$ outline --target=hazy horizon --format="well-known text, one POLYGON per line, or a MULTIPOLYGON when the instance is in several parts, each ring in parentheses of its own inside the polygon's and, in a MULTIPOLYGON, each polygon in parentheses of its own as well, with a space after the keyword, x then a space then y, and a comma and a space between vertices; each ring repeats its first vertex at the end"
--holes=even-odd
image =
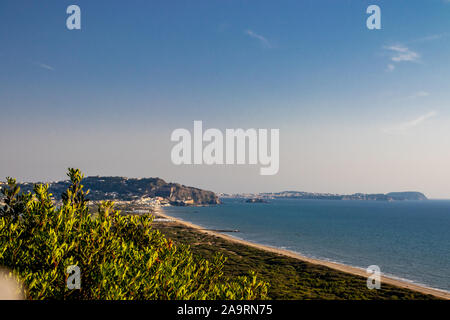
POLYGON ((450 2, 445 0, 381 1, 231 1, 178 1, 171 3, 140 1, 75 1, 81 9, 81 30, 67 30, 66 25, 66 9, 73 1, 37 1, 15 0, 0 3, 0 170, 0 181, 11 175, 21 181, 46 181, 65 180, 67 167, 80 168, 86 176, 160 177, 164 180, 224 193, 253 193, 292 190, 341 194, 418 191, 433 199, 450 199, 450 2), (174 165, 171 161, 171 132, 179 127, 192 131, 194 120, 202 120, 205 128, 280 129, 280 163, 278 175, 260 176, 258 165, 174 165), (382 15, 382 30, 368 30, 366 8, 372 4, 380 5, 382 15))
MULTIPOLYGON (((362 192, 357 191, 349 193, 342 193, 322 191, 300 190, 289 189, 271 190, 255 192, 250 191, 234 192, 224 192, 219 190, 215 190, 211 189, 210 191, 217 193, 230 194, 228 195, 239 194, 253 194, 268 193, 291 192, 304 192, 317 193, 330 194, 349 195, 362 192)), ((111 175, 113 176, 91 175, 85 175, 85 178, 92 177, 108 177, 132 179, 138 179, 159 178, 169 183, 177 183, 191 187, 198 187, 198 186, 182 183, 178 181, 172 181, 168 180, 163 177, 156 176, 148 177, 134 177, 111 175)), ((424 194, 431 200, 449 200, 450 198, 429 198, 426 193, 419 190, 389 190, 391 191, 377 192, 370 192, 370 194, 386 194, 392 192, 420 192, 424 194)), ((67 177, 65 179, 55 180, 46 180, 24 181, 18 181, 18 183, 49 183, 53 182, 70 181, 67 177)))

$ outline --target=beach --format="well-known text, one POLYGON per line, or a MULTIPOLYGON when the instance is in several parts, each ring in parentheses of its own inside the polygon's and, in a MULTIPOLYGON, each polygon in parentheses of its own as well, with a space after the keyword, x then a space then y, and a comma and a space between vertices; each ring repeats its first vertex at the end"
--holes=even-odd
MULTIPOLYGON (((159 218, 168 219, 164 221, 173 223, 185 227, 193 229, 198 232, 223 239, 230 242, 235 243, 284 256, 300 260, 311 264, 318 265, 353 275, 366 278, 369 277, 365 270, 350 266, 333 262, 310 258, 291 251, 272 247, 243 240, 215 231, 206 229, 195 224, 167 215, 162 208, 158 208, 154 211, 154 215, 159 218)), ((450 293, 443 291, 419 285, 405 281, 381 275, 381 285, 388 284, 397 287, 412 290, 424 294, 432 295, 441 299, 450 300, 450 293)))

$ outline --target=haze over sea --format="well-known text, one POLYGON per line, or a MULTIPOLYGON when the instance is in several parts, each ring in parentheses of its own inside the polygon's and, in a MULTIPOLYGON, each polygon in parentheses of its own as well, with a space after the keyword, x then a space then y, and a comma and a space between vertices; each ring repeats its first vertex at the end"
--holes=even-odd
POLYGON ((369 265, 379 265, 383 274, 407 280, 430 287, 450 291, 450 200, 406 201, 366 201, 277 199, 265 204, 257 203, 246 203, 241 199, 223 199, 223 205, 202 207, 168 207, 163 209, 167 214, 196 224, 206 228, 215 229, 239 230, 241 232, 230 234, 239 238, 257 243, 294 251, 309 257, 337 262, 366 269, 369 265))

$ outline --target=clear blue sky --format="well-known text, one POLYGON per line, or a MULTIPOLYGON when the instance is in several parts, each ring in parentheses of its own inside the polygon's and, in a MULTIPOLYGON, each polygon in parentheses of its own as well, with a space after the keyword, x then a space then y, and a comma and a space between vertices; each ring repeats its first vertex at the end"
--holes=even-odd
POLYGON ((166 179, 224 192, 279 191, 285 189, 339 193, 420 190, 430 196, 450 198, 450 2, 445 0, 335 1, 232 1, 63 1, 1 0, 0 8, 0 177, 14 176, 22 180, 61 180, 68 165, 79 167, 90 175, 159 176, 166 179), (280 128, 281 145, 280 173, 272 177, 259 177, 257 167, 176 167, 170 161, 170 132, 178 127, 192 129, 193 120, 203 120, 205 127, 228 128, 280 128), (371 4, 380 5, 382 12, 382 30, 369 31, 366 27, 366 7, 371 4), (66 30, 66 9, 71 3, 81 7, 82 29, 77 31, 66 30))

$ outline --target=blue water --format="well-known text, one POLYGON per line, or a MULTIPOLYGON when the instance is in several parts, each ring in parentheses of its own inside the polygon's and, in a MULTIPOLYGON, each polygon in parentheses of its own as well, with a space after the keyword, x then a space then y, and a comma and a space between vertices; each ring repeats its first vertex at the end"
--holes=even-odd
POLYGON ((241 232, 229 234, 239 238, 257 243, 294 251, 309 257, 328 260, 363 268, 377 264, 381 269, 382 273, 438 289, 450 291, 450 201, 444 200, 386 202, 380 201, 289 200, 271 200, 266 204, 249 204, 240 199, 224 199, 222 205, 206 207, 168 207, 164 209, 167 214, 208 228, 219 229, 237 229, 241 232))

